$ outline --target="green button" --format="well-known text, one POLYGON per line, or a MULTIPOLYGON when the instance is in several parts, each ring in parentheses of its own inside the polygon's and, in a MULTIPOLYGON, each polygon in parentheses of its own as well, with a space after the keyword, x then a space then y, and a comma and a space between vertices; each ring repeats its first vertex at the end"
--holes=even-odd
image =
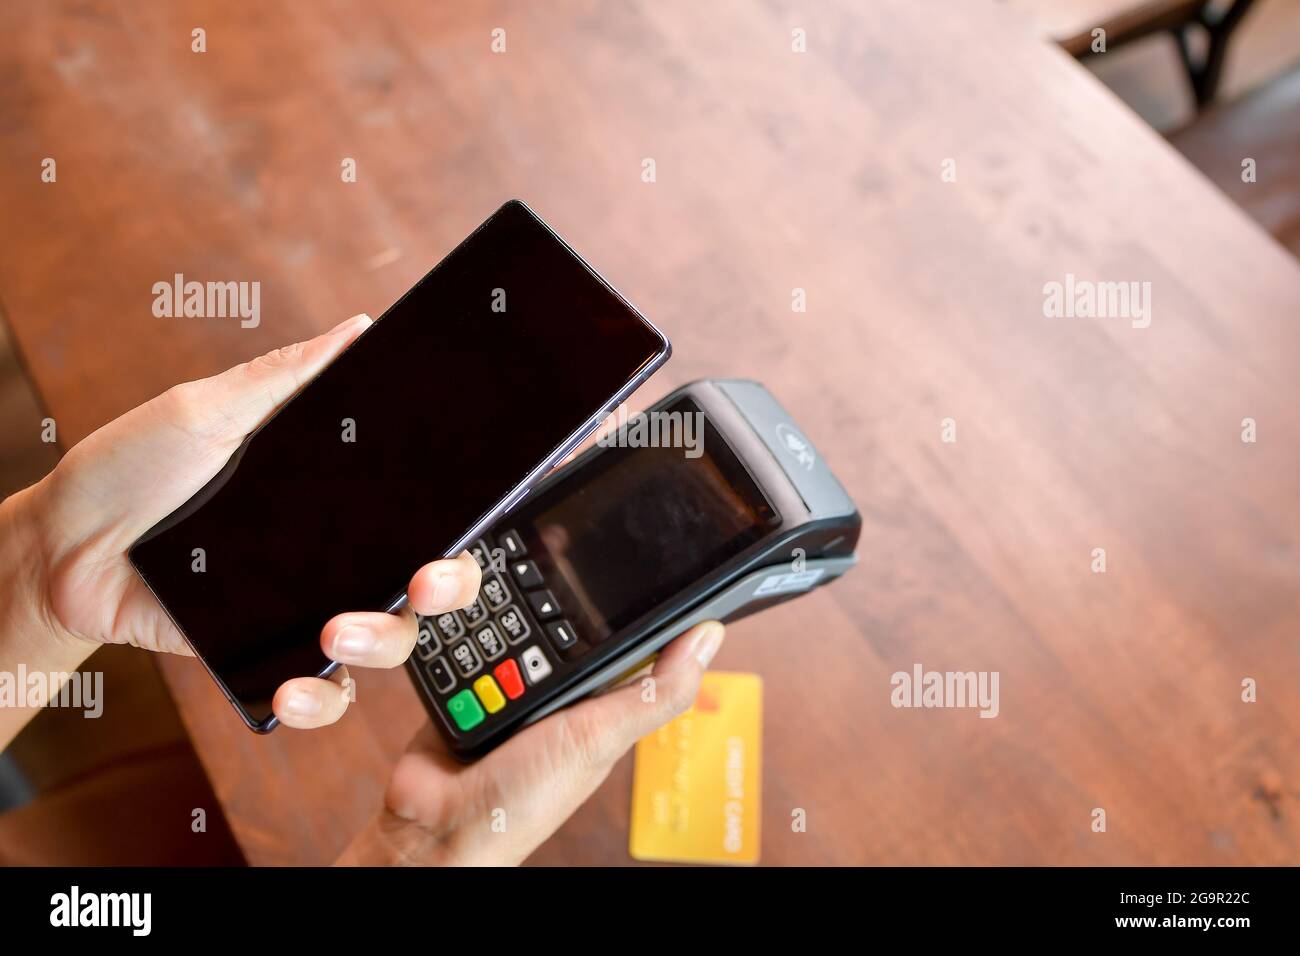
POLYGON ((485 713, 471 690, 465 689, 450 698, 447 702, 447 708, 453 719, 460 730, 467 731, 481 723, 485 718, 485 713))

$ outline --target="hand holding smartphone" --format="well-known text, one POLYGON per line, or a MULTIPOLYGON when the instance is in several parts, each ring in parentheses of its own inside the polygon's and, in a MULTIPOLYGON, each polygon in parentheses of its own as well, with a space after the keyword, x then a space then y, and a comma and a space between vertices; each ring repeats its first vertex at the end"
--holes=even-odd
POLYGON ((328 619, 347 610, 398 610, 406 599, 400 588, 428 560, 457 554, 600 424, 601 420, 669 358, 669 342, 523 203, 514 200, 502 206, 335 360, 251 435, 204 488, 142 536, 129 551, 133 565, 250 728, 266 733, 276 725, 270 702, 278 686, 291 677, 330 674, 336 666, 321 653, 318 637, 328 619), (446 414, 453 401, 473 414, 446 414), (202 571, 195 570, 194 549, 203 549, 202 571))

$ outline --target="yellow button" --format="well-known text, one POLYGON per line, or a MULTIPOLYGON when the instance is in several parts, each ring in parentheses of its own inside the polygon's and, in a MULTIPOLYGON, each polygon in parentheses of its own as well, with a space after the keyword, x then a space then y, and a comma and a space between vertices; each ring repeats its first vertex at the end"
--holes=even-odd
POLYGON ((473 688, 488 713, 496 713, 506 705, 506 699, 491 675, 484 675, 474 682, 473 688))

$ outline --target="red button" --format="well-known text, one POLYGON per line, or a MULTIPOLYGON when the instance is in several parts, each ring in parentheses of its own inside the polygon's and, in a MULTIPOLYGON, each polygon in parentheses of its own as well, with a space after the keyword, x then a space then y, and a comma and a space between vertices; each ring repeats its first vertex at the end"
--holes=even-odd
POLYGON ((503 662, 495 668, 494 674, 506 696, 512 700, 519 698, 524 692, 524 686, 518 666, 515 660, 511 659, 503 662))

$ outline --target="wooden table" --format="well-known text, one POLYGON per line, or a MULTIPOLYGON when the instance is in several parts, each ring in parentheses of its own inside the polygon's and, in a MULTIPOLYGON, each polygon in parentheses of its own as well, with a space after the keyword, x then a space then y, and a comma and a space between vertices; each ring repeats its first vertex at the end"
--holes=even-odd
MULTIPOLYGON (((806 427, 859 503, 865 522, 860 568, 833 588, 735 625, 717 667, 758 672, 766 680, 762 857, 765 863, 1299 863, 1300 688, 1300 413, 1300 267, 1065 54, 990 2, 708 3, 432 4, 396 3, 47 4, 0 7, 1 296, 33 378, 69 443, 163 388, 323 329, 361 309, 377 314, 506 196, 524 196, 673 338, 676 356, 640 400, 702 375, 749 375, 768 383, 806 427), (154 318, 151 285, 174 275, 262 281, 263 324, 154 318), (929 669, 1000 672, 1001 714, 892 708, 890 675, 919 662, 929 669), (1043 285, 1065 278, 1151 281, 1153 321, 1045 318, 1043 285), (506 28, 507 53, 490 53, 491 28, 506 28), (57 184, 39 181, 45 156, 57 158, 57 184), (191 29, 207 29, 207 53, 191 53, 191 29), (358 183, 340 181, 343 158, 357 159, 358 183), (1258 703, 1241 701, 1244 677, 1258 681, 1258 703), (807 313, 791 311, 792 288, 806 289, 807 313), (1092 573, 1093 548, 1106 548, 1107 573, 1092 573), (791 832, 792 809, 807 811, 807 833, 791 832), (1244 417, 1258 422, 1258 442, 1242 443, 1244 417), (807 53, 792 52, 792 29, 806 29, 807 53), (1107 810, 1108 832, 1091 831, 1095 807, 1107 810), (944 418, 956 420, 957 442, 940 441, 944 418), (642 182, 642 159, 656 160, 656 182, 642 182)), ((168 659, 162 668, 239 841, 252 863, 328 862, 377 806, 391 761, 423 718, 403 673, 361 674, 355 711, 327 732, 249 735, 193 660, 168 659)), ((630 760, 534 858, 539 864, 625 863, 630 779, 630 760)))

